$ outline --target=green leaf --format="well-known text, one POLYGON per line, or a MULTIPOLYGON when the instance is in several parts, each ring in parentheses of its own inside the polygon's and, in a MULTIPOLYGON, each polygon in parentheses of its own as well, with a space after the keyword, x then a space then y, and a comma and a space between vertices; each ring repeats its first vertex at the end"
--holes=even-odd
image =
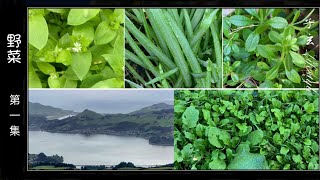
POLYGON ((245 11, 249 13, 251 15, 257 18, 257 19, 261 19, 260 18, 257 12, 257 9, 249 8, 250 9, 245 9, 245 11))
POLYGON ((290 164, 286 164, 283 169, 285 170, 289 170, 290 168, 290 164))
POLYGON ((300 128, 300 124, 298 123, 292 123, 291 126, 291 130, 290 128, 291 134, 294 134, 298 132, 300 128))
POLYGON ((233 158, 228 166, 228 169, 235 170, 258 169, 257 170, 269 169, 266 159, 264 155, 247 152, 240 152, 233 158))
POLYGON ((305 145, 310 146, 311 146, 312 142, 310 139, 305 139, 304 142, 305 145))
POLYGON ((192 154, 193 150, 193 148, 192 144, 188 143, 190 144, 185 145, 181 151, 181 152, 183 159, 189 159, 192 154))
POLYGON ((238 46, 235 44, 234 43, 231 47, 232 51, 235 53, 239 53, 239 51, 240 51, 238 46))
POLYGON ((253 25, 251 24, 255 23, 255 21, 250 19, 250 18, 247 17, 242 15, 234 15, 230 17, 229 20, 233 25, 238 26, 242 26, 253 25))
POLYGON ((291 69, 291 71, 286 71, 286 75, 290 81, 294 82, 295 83, 300 83, 301 82, 301 78, 300 75, 295 71, 297 70, 291 69))
POLYGON ((72 63, 71 65, 72 69, 77 76, 80 80, 84 80, 83 79, 88 72, 90 68, 92 59, 91 52, 89 51, 82 53, 73 53, 72 56, 72 63))
POLYGON ((314 153, 317 153, 319 149, 319 145, 316 143, 318 142, 312 141, 311 148, 314 153))
POLYGON ((275 108, 276 109, 271 109, 271 112, 274 112, 274 115, 278 118, 276 119, 281 120, 283 116, 283 111, 282 113, 279 109, 275 108))
POLYGON ((233 72, 231 74, 231 78, 234 82, 238 82, 239 80, 239 78, 237 74, 233 72))
POLYGON ((229 145, 230 144, 231 136, 228 132, 224 130, 220 130, 219 138, 225 145, 229 145))
POLYGON ((222 170, 226 168, 226 164, 224 160, 217 158, 213 159, 209 164, 209 168, 213 170, 222 170))
POLYGON ((195 138, 194 134, 188 133, 190 132, 185 131, 184 133, 186 138, 192 141, 196 139, 195 138))
POLYGON ((90 88, 99 82, 105 80, 105 77, 101 74, 96 74, 89 76, 84 79, 81 83, 80 88, 90 88))
POLYGON ((62 50, 58 55, 56 59, 57 64, 58 63, 61 63, 65 65, 65 66, 69 66, 71 64, 72 60, 72 56, 70 52, 71 51, 66 50, 62 50))
POLYGON ((37 74, 35 73, 37 72, 31 71, 29 69, 28 76, 28 82, 29 88, 42 88, 42 85, 40 80, 37 74))
POLYGON ((77 82, 79 81, 73 80, 68 80, 68 79, 65 81, 64 88, 77 88, 77 82))
POLYGON ((300 154, 296 155, 294 154, 292 157, 293 161, 296 163, 302 163, 302 158, 300 154))
MULTIPOLYGON (((119 54, 105 54, 101 56, 104 57, 104 58, 115 72, 120 76, 122 76, 124 72, 123 73, 124 69, 124 59, 122 58, 117 58, 119 57, 119 54)), ((120 56, 121 57, 121 54, 120 56)))
POLYGON ((117 33, 118 32, 114 30, 109 26, 108 22, 104 21, 98 25, 98 26, 95 33, 94 40, 95 44, 98 45, 106 44, 110 42, 116 37, 117 33))
POLYGON ((41 49, 47 44, 49 32, 48 33, 48 28, 47 23, 45 19, 42 15, 35 15, 29 17, 29 23, 28 28, 29 26, 28 33, 28 39, 29 43, 35 47, 40 50, 41 49))
POLYGON ((204 133, 205 127, 205 126, 201 124, 197 124, 196 128, 196 132, 197 136, 202 137, 204 133))
POLYGON ((271 80, 276 78, 277 77, 279 68, 281 64, 281 62, 277 62, 279 63, 276 65, 270 70, 266 73, 266 79, 271 80))
POLYGON ((276 29, 282 29, 288 26, 288 24, 287 20, 281 17, 272 17, 271 19, 267 21, 267 25, 268 24, 272 27, 276 29))
POLYGON ((304 107, 305 111, 310 114, 314 112, 315 110, 314 104, 312 103, 306 102, 308 103, 305 103, 303 107, 304 107))
POLYGON ((247 140, 254 146, 258 144, 262 141, 264 134, 263 136, 263 131, 259 129, 258 130, 252 131, 252 132, 248 134, 248 136, 247 140))
POLYGON ((67 10, 69 9, 46 9, 52 12, 63 14, 69 11, 67 10))
POLYGON ((289 149, 285 147, 281 147, 280 152, 281 154, 286 155, 289 151, 289 149))
POLYGON ((124 24, 125 16, 125 9, 114 9, 114 11, 112 15, 114 17, 115 17, 116 22, 118 22, 122 24, 123 22, 124 24))
POLYGON ((59 77, 56 73, 52 73, 48 79, 48 84, 50 88, 60 88, 60 84, 59 77))
POLYGON ((210 111, 206 109, 202 109, 204 119, 207 121, 209 121, 211 119, 210 116, 210 111))
POLYGON ((282 41, 281 36, 278 32, 274 31, 270 31, 268 34, 269 39, 273 42, 276 43, 281 43, 282 41))
POLYGON ((78 76, 76 75, 72 68, 73 67, 70 67, 65 71, 64 76, 65 78, 71 80, 79 80, 78 76))
POLYGON ((260 55, 265 58, 270 59, 270 60, 276 58, 276 55, 274 53, 274 49, 269 45, 258 45, 257 47, 257 51, 259 54, 260 55))
POLYGON ((196 127, 197 123, 199 119, 199 111, 193 106, 189 106, 191 107, 188 107, 185 111, 182 116, 182 120, 183 124, 185 124, 188 128, 192 128, 196 127))
POLYGON ((291 51, 289 52, 292 58, 292 62, 299 67, 304 68, 305 66, 305 61, 303 57, 304 56, 302 56, 299 54, 295 52, 291 51))
POLYGON ((208 133, 208 139, 210 143, 211 144, 216 147, 218 148, 222 148, 224 146, 219 142, 219 138, 218 138, 220 134, 221 131, 219 131, 221 130, 215 127, 210 127, 208 133))
POLYGON ((81 39, 81 43, 83 47, 86 47, 90 45, 94 38, 95 32, 94 34, 94 29, 92 25, 88 23, 78 26, 76 26, 73 28, 72 35, 81 39))
POLYGON ((262 88, 273 88, 274 87, 274 83, 270 80, 266 79, 263 83, 261 83, 259 87, 262 88))
POLYGON ((259 43, 260 38, 259 34, 254 31, 248 36, 248 37, 245 43, 245 47, 246 51, 250 52, 255 50, 259 43))
POLYGON ((37 65, 40 70, 45 74, 50 75, 51 73, 55 73, 56 71, 54 66, 49 63, 45 62, 37 62, 37 65))
POLYGON ((75 26, 83 24, 89 20, 95 17, 100 11, 100 9, 71 9, 68 15, 67 24, 75 26))
POLYGON ((270 66, 264 62, 257 62, 257 65, 259 69, 264 70, 270 70, 270 66))
POLYGON ((278 132, 274 134, 273 137, 273 141, 277 144, 281 144, 282 142, 282 140, 280 135, 278 132))
POLYGON ((181 113, 185 111, 186 109, 184 105, 176 104, 174 106, 174 112, 181 113))
POLYGON ((300 10, 297 10, 295 13, 295 15, 292 21, 291 20, 291 24, 292 24, 297 21, 300 15, 300 10))
POLYGON ((124 86, 124 82, 123 79, 113 78, 109 79, 106 80, 102 81, 101 81, 97 83, 93 86, 91 87, 94 88, 122 88, 124 86))
POLYGON ((298 37, 296 44, 300 46, 305 46, 307 44, 309 37, 305 35, 302 35, 298 37))

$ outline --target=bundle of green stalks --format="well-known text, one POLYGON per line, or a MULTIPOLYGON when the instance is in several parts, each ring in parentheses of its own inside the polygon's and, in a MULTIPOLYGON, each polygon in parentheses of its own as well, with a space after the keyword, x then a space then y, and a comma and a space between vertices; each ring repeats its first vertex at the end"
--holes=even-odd
POLYGON ((126 87, 137 88, 222 88, 222 73, 221 26, 221 9, 126 9, 125 30, 126 48, 125 52, 126 64, 126 87))

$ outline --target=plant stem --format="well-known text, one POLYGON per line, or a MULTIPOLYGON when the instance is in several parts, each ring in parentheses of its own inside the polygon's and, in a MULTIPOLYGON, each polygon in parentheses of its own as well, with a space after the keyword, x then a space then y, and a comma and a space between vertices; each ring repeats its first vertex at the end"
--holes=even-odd
POLYGON ((304 20, 306 20, 311 16, 315 9, 312 9, 310 13, 302 20, 298 22, 294 23, 294 25, 300 24, 304 22, 306 21, 304 20))

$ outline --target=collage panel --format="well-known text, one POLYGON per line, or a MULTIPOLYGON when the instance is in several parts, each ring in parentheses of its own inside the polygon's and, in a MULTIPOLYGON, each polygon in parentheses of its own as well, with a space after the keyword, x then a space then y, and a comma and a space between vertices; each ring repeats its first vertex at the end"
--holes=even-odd
POLYGON ((29 88, 124 88, 124 9, 93 9, 71 8, 56 9, 44 8, 30 8, 28 11, 28 76, 29 88))
POLYGON ((173 8, 168 9, 164 8, 160 9, 144 9, 126 9, 125 29, 125 37, 126 41, 125 50, 126 67, 125 78, 125 84, 126 88, 222 88, 222 51, 221 47, 222 43, 222 22, 221 9, 206 9, 192 8, 185 9, 181 8, 177 9, 173 8))
POLYGON ((143 91, 129 90, 60 90, 29 90, 28 123, 28 170, 32 171, 41 170, 153 170, 172 170, 174 158, 173 121, 174 110, 173 103, 173 91, 169 90, 147 90, 143 91))
POLYGON ((261 9, 223 9, 223 27, 224 79, 224 88, 317 88, 319 84, 319 9, 297 8, 298 9, 288 8, 280 8, 272 9, 265 8, 261 9))
POLYGON ((283 90, 194 90, 176 90, 174 94, 174 168, 177 170, 319 170, 319 91, 283 90))

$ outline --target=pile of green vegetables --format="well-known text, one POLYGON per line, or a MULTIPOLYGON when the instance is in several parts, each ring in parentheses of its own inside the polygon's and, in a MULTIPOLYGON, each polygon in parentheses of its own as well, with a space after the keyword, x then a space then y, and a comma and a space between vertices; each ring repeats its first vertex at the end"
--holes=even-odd
POLYGON ((319 77, 318 67, 319 63, 318 58, 319 18, 318 9, 240 9, 236 9, 234 12, 223 18, 223 30, 224 38, 223 42, 224 54, 224 83, 225 87, 240 87, 280 88, 295 88, 318 87, 319 81, 319 77))
POLYGON ((28 39, 29 47, 28 57, 29 87, 34 88, 120 88, 124 86, 124 30, 123 26, 124 20, 124 9, 29 9, 28 39))
POLYGON ((197 169, 201 170, 214 169, 231 169, 235 170, 248 169, 264 169, 319 170, 319 121, 318 92, 308 91, 235 91, 191 91, 185 90, 183 91, 175 91, 174 120, 174 161, 175 169, 197 169))
POLYGON ((147 87, 148 88, 166 88, 201 87, 205 88, 218 87, 222 87, 222 75, 221 24, 221 9, 126 9, 125 29, 126 48, 125 52, 126 64, 126 87, 139 88, 147 87))

